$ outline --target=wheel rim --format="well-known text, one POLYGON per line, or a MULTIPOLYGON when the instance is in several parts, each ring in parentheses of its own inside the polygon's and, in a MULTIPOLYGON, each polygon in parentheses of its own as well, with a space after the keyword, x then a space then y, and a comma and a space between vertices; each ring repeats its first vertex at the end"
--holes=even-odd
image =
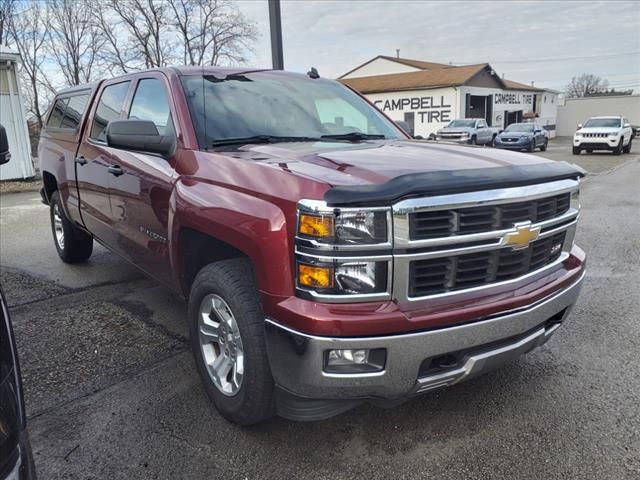
POLYGON ((58 246, 63 251, 65 242, 64 239, 64 231, 62 221, 62 216, 59 204, 55 203, 53 208, 54 232, 55 239, 58 246))
POLYGON ((236 320, 228 304, 218 295, 212 294, 206 296, 201 302, 198 320, 198 333, 202 356, 210 378, 219 391, 225 395, 230 396, 237 394, 241 387, 244 373, 244 356, 242 340, 236 320))

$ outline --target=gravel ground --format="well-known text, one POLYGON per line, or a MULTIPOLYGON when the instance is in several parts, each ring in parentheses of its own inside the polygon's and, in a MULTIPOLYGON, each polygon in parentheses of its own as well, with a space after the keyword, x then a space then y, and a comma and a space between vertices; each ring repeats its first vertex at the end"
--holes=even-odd
POLYGON ((199 382, 187 344, 184 302, 99 246, 90 262, 81 266, 63 265, 55 256, 46 208, 34 192, 0 195, 0 275, 9 302, 22 363, 30 431, 40 479, 270 479, 384 479, 389 478, 488 479, 635 479, 640 478, 640 354, 640 215, 640 160, 637 155, 570 155, 569 144, 558 139, 543 156, 580 163, 590 174, 582 190, 583 211, 577 241, 589 254, 589 267, 582 295, 568 323, 544 347, 499 370, 469 382, 415 399, 395 409, 385 410, 366 405, 324 422, 301 424, 277 418, 253 428, 239 428, 223 420, 210 405, 199 382))

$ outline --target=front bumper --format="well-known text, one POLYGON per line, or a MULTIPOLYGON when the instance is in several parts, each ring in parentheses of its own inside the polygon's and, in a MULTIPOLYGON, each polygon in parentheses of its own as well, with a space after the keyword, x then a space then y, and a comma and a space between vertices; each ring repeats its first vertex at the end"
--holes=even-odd
POLYGON ((512 150, 521 150, 529 148, 532 142, 532 139, 524 139, 517 142, 506 142, 502 141, 497 137, 495 141, 495 146, 496 148, 512 150))
POLYGON ((585 149, 595 149, 593 150, 602 149, 613 150, 619 145, 620 141, 620 136, 612 137, 579 137, 573 137, 573 146, 585 149))
POLYGON ((578 297, 584 273, 576 282, 552 296, 526 308, 501 314, 481 320, 452 327, 392 336, 344 338, 307 335, 282 325, 272 319, 267 319, 265 325, 267 347, 272 373, 278 388, 278 413, 282 416, 298 420, 316 420, 332 416, 365 401, 393 404, 420 393, 455 384, 485 372, 517 357, 546 342, 564 320, 578 297), (372 373, 346 374, 327 373, 323 371, 325 352, 331 349, 352 349, 384 348, 388 351, 384 370, 372 373), (449 359, 445 368, 438 362, 443 358, 449 359))
POLYGON ((456 136, 436 135, 436 141, 447 142, 457 143, 462 144, 469 144, 471 140, 471 136, 456 136))

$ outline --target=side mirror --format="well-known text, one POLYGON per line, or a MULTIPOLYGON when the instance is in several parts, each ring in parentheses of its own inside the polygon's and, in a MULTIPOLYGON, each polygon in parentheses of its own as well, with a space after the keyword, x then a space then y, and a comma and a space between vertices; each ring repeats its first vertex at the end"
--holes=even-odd
POLYGON ((166 158, 170 157, 175 151, 175 137, 172 135, 160 135, 155 124, 151 121, 130 119, 111 121, 108 125, 106 131, 107 145, 114 148, 128 150, 141 151, 151 153, 158 154, 166 158))
POLYGON ((625 123, 623 126, 623 128, 627 128, 631 127, 630 123, 625 123))
POLYGON ((5 128, 0 124, 0 165, 4 165, 10 161, 11 157, 9 150, 8 140, 5 128))
POLYGON ((535 132, 537 134, 542 133, 542 130, 540 129, 536 129, 535 132))
POLYGON ((577 125, 577 129, 579 129, 583 128, 583 124, 580 123, 577 125))

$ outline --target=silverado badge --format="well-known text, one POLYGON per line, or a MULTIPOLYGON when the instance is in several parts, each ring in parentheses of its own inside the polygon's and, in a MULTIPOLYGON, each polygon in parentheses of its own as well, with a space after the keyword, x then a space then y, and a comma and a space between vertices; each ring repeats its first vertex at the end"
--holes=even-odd
POLYGON ((532 228, 531 226, 531 222, 523 222, 514 224, 515 231, 506 233, 502 239, 502 244, 506 246, 510 246, 515 250, 526 248, 529 244, 538 238, 541 229, 539 226, 532 228))

